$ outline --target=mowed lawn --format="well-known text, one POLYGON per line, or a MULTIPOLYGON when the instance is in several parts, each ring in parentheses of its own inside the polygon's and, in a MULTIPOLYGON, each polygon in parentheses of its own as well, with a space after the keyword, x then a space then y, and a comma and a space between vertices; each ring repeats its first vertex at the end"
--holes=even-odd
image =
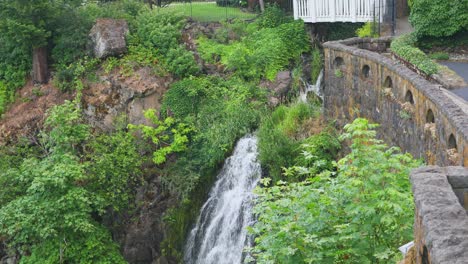
POLYGON ((240 8, 230 7, 224 7, 218 6, 213 1, 208 3, 192 3, 192 5, 189 3, 174 3, 169 6, 164 8, 160 8, 160 12, 172 12, 179 13, 185 16, 191 16, 195 20, 205 22, 219 21, 236 18, 241 19, 252 19, 256 17, 256 14, 254 13, 243 12, 240 8))

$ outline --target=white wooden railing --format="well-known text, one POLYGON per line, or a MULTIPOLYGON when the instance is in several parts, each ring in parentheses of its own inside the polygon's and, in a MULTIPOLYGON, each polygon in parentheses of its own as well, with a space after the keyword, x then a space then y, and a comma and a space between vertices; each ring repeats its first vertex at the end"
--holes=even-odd
POLYGON ((384 13, 384 5, 379 11, 379 4, 380 0, 293 0, 294 15, 295 19, 301 19, 308 23, 331 22, 363 22, 372 21, 381 17, 379 14, 384 13))

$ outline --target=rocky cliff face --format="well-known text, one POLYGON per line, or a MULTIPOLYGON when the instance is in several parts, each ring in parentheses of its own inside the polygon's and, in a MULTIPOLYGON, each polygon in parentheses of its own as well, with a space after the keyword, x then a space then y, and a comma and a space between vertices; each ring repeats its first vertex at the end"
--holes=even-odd
POLYGON ((99 82, 90 84, 90 88, 83 91, 83 109, 84 115, 90 124, 105 131, 109 131, 113 129, 115 124, 116 118, 123 116, 127 118, 127 123, 137 124, 141 124, 146 122, 143 115, 144 110, 160 108, 163 95, 166 92, 173 80, 171 76, 162 77, 154 76, 151 72, 151 68, 141 68, 134 73, 131 77, 125 77, 116 72, 106 75, 101 75, 99 82))

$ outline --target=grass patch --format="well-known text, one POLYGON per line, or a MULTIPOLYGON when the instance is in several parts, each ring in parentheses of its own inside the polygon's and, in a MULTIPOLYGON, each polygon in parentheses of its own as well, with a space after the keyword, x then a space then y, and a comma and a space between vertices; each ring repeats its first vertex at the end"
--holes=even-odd
POLYGON ((438 60, 449 60, 449 54, 445 52, 436 52, 429 54, 429 56, 431 59, 438 60))
POLYGON ((164 8, 160 8, 159 12, 163 13, 166 12, 173 12, 181 14, 185 16, 191 17, 195 20, 203 22, 207 22, 222 21, 228 19, 251 19, 255 18, 258 14, 245 12, 239 8, 233 7, 222 7, 213 2, 210 3, 176 3, 164 8))

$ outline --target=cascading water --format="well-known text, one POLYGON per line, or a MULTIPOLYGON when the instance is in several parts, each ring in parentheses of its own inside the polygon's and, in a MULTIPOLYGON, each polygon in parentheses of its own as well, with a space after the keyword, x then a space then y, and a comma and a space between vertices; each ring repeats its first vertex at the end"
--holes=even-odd
POLYGON ((190 264, 240 264, 243 260, 244 255, 243 250, 245 246, 250 244, 250 239, 246 227, 254 223, 254 219, 252 213, 252 201, 254 197, 253 190, 256 186, 261 176, 261 167, 257 160, 257 137, 248 135, 239 140, 231 157, 226 160, 214 186, 210 192, 208 199, 201 209, 201 213, 196 225, 190 234, 186 245, 184 259, 185 263, 190 264))
POLYGON ((323 68, 320 72, 320 73, 315 84, 310 84, 304 81, 305 90, 301 91, 298 98, 300 102, 307 102, 307 96, 309 92, 313 92, 315 94, 320 98, 323 100, 322 88, 324 73, 323 68))

